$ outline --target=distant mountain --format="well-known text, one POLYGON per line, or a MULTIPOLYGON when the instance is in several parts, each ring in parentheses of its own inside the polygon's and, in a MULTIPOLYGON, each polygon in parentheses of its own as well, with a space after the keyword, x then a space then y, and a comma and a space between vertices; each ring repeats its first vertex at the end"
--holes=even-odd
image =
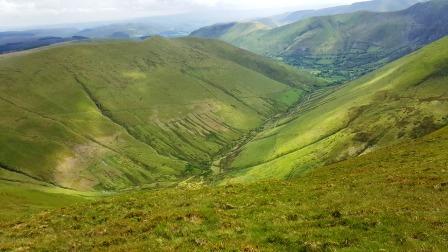
POLYGON ((382 12, 388 12, 402 10, 420 2, 424 2, 426 0, 374 0, 370 1, 360 2, 349 5, 338 6, 316 10, 304 10, 282 14, 270 17, 261 18, 246 22, 237 22, 221 23, 201 28, 191 33, 192 36, 206 37, 211 38, 217 38, 225 40, 235 39, 239 36, 243 36, 248 34, 257 30, 263 30, 293 23, 302 20, 313 17, 351 13, 359 11, 382 12), (229 35, 230 32, 233 35, 229 35))
POLYGON ((10 31, 0 32, 0 45, 10 43, 15 43, 22 42, 28 40, 37 39, 47 37, 56 37, 65 38, 74 36, 79 30, 74 28, 59 28, 57 29, 37 29, 21 31, 10 31))
POLYGON ((157 16, 141 18, 117 22, 111 22, 107 24, 99 25, 83 29, 75 35, 85 36, 91 38, 105 38, 132 39, 155 35, 159 35, 169 37, 174 37, 187 36, 193 31, 202 27, 217 23, 229 22, 235 20, 246 20, 251 19, 260 14, 253 11, 202 11, 164 16, 157 16))
POLYGON ((113 24, 91 28, 80 31, 75 35, 82 36, 93 38, 103 38, 122 39, 139 38, 145 36, 151 35, 158 34, 166 30, 162 27, 158 27, 153 25, 148 24, 130 23, 124 24, 113 24))
POLYGON ((192 13, 164 16, 155 16, 122 21, 85 23, 43 27, 19 31, 10 31, 0 32, 0 53, 25 50, 57 43, 65 42, 83 38, 96 39, 117 39, 121 40, 134 39, 144 39, 153 36, 158 35, 166 37, 176 37, 187 36, 190 32, 203 26, 219 22, 233 20, 245 15, 244 13, 235 13, 231 15, 227 15, 211 12, 213 13, 190 14, 192 13))
POLYGON ((248 35, 253 32, 263 30, 268 30, 272 28, 260 22, 232 22, 230 23, 225 23, 217 24, 201 28, 191 33, 190 36, 196 37, 211 38, 219 39, 230 42, 235 41, 244 36, 248 35))
MULTIPOLYGON (((281 59, 290 64, 314 71, 320 76, 327 78, 334 82, 341 82, 353 79, 362 75, 423 46, 448 34, 448 0, 435 0, 430 2, 419 3, 403 11, 384 13, 360 12, 349 14, 311 18, 291 24, 273 29, 255 31, 243 36, 234 36, 230 37, 223 33, 217 37, 245 49, 261 54, 281 59)), ((193 36, 201 36, 208 33, 202 30, 192 33, 193 36)), ((204 36, 209 38, 214 36, 204 36)))
POLYGON ((351 13, 359 11, 382 12, 389 12, 402 10, 407 8, 415 4, 420 2, 424 2, 426 0, 374 0, 370 1, 366 1, 354 3, 350 5, 345 5, 327 8, 316 10, 305 10, 288 13, 283 14, 271 17, 256 20, 267 25, 271 25, 279 26, 288 24, 292 23, 308 18, 320 16, 326 16, 331 15, 351 13))
POLYGON ((27 50, 60 43, 78 41, 87 40, 88 38, 80 36, 62 37, 34 37, 33 35, 29 36, 29 35, 24 33, 20 35, 14 35, 14 40, 12 37, 4 38, 4 41, 16 41, 3 44, 0 44, 0 54, 20 51, 27 50))
POLYGON ((37 29, 22 31, 12 31, 0 32, 0 54, 25 50, 41 47, 64 42, 84 40, 88 38, 81 36, 74 35, 78 32, 78 29, 72 28, 57 28, 51 29, 37 29))
POLYGON ((23 27, 17 31, 6 30, 0 33, 0 45, 10 43, 21 43, 31 39, 33 40, 46 37, 52 37, 69 38, 73 36, 87 37, 93 39, 139 39, 157 35, 168 37, 176 37, 187 36, 193 31, 202 27, 216 23, 229 22, 234 20, 251 19, 259 15, 257 11, 233 11, 229 12, 212 10, 213 11, 207 11, 202 10, 193 12, 170 15, 145 17, 119 21, 107 21, 69 24, 45 26, 36 28, 24 29, 23 27))

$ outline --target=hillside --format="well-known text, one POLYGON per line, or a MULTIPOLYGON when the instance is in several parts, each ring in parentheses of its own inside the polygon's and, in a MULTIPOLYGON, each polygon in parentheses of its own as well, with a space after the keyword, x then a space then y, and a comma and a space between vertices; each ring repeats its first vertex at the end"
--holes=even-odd
POLYGON ((200 29, 194 31, 189 35, 196 37, 221 39, 220 40, 237 43, 240 38, 256 31, 267 30, 277 27, 297 22, 308 18, 351 13, 360 11, 379 12, 388 12, 402 10, 422 1, 418 0, 374 0, 372 1, 365 1, 352 4, 333 7, 316 10, 305 10, 281 14, 275 16, 257 19, 249 22, 233 22, 216 24, 200 28, 200 29))
POLYGON ((318 75, 337 83, 352 80, 385 64, 417 49, 448 34, 448 18, 446 14, 448 10, 448 0, 435 0, 430 2, 420 3, 402 11, 385 13, 375 13, 359 12, 350 14, 312 18, 270 30, 262 30, 253 32, 245 36, 241 36, 236 39, 226 39, 225 34, 218 37, 237 46, 265 55, 280 59, 290 64, 313 71, 318 75))
POLYGON ((300 99, 306 92, 323 83, 308 74, 216 41, 202 41, 198 39, 181 39, 169 40, 156 37, 142 42, 107 42, 85 43, 62 46, 32 52, 0 57, 0 143, 3 147, 0 153, 0 169, 3 180, 11 180, 11 176, 18 176, 54 186, 86 191, 93 190, 113 190, 154 183, 174 182, 186 177, 208 171, 212 158, 230 143, 263 123, 266 118, 285 110, 300 99))
POLYGON ((360 251, 447 251, 448 179, 445 151, 448 147, 448 129, 446 127, 421 139, 409 141, 372 152, 361 157, 317 169, 297 179, 281 182, 269 182, 221 187, 194 186, 155 191, 138 191, 68 208, 46 211, 32 217, 0 221, 0 250, 38 250, 63 251, 67 250, 124 251, 142 250, 187 251, 235 250, 240 251, 332 251, 337 250, 360 251))
POLYGON ((280 118, 258 134, 249 142, 220 161, 221 169, 227 172, 224 177, 225 182, 248 182, 273 178, 280 179, 294 177, 302 174, 310 169, 368 153, 378 148, 409 139, 418 138, 448 124, 448 38, 444 38, 408 56, 402 58, 376 71, 342 87, 325 96, 312 94, 285 118, 280 118))
POLYGON ((389 12, 402 10, 408 8, 416 3, 423 2, 422 0, 374 0, 370 1, 363 1, 347 5, 338 6, 315 10, 305 10, 288 13, 283 14, 271 17, 263 18, 256 21, 269 25, 273 24, 279 26, 285 25, 303 20, 309 18, 314 17, 334 15, 352 13, 360 11, 379 12, 389 12))

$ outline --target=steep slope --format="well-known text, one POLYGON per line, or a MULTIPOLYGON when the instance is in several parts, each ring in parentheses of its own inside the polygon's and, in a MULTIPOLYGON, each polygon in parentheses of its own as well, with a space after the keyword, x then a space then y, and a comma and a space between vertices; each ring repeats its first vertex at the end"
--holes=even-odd
POLYGON ((346 85, 325 97, 301 104, 296 113, 278 121, 269 128, 260 133, 250 142, 241 148, 239 153, 229 157, 221 163, 235 177, 225 181, 244 182, 270 178, 286 178, 299 175, 311 168, 344 160, 350 157, 366 154, 379 147, 425 135, 447 124, 448 118, 448 38, 444 38, 412 54, 394 62, 362 78, 346 85))
POLYGON ((364 156, 317 169, 296 180, 210 188, 193 187, 156 191, 140 191, 74 207, 43 212, 33 217, 0 222, 0 250, 60 250, 131 251, 135 250, 202 251, 224 250, 261 251, 332 251, 337 250, 360 251, 444 251, 448 249, 446 240, 448 216, 448 173, 447 169, 448 127, 423 138, 378 150, 364 156))
POLYGON ((448 34, 448 15, 448 0, 435 0, 430 2, 420 3, 402 11, 387 13, 380 13, 358 12, 353 14, 319 17, 308 19, 278 28, 253 32, 246 36, 242 36, 237 39, 227 41, 237 46, 265 55, 281 59, 290 64, 316 72, 319 76, 324 77, 334 82, 343 82, 354 79, 387 63, 411 52, 448 34))
POLYGON ((314 88, 313 77, 297 78, 303 73, 220 42, 204 41, 198 46, 199 40, 193 39, 168 40, 156 37, 142 42, 105 42, 68 45, 30 53, 2 56, 0 62, 0 169, 54 185, 81 190, 110 190, 150 183, 175 181, 181 177, 204 172, 215 154, 248 131, 258 126, 268 117, 285 109, 299 100, 306 90, 314 88), (226 57, 219 57, 225 52, 234 52, 226 57))
POLYGON ((289 85, 290 87, 297 88, 304 91, 310 91, 316 88, 330 85, 329 83, 322 79, 318 78, 306 71, 299 70, 286 64, 284 64, 274 61, 267 57, 260 57, 259 55, 231 46, 226 43, 219 41, 213 41, 196 38, 183 38, 182 41, 195 49, 206 52, 220 58, 232 61, 244 67, 259 73, 266 75, 270 78, 279 82, 289 85))
POLYGON ((14 218, 22 218, 39 212, 45 210, 56 208, 69 207, 76 204, 88 201, 90 199, 99 199, 96 194, 82 193, 71 190, 57 188, 23 177, 22 181, 17 180, 17 175, 13 174, 4 174, 4 171, 0 171, 2 177, 6 175, 9 177, 5 180, 0 178, 0 199, 2 203, 0 210, 0 220, 10 220, 14 218))
POLYGON ((271 17, 256 20, 267 25, 272 24, 279 26, 285 25, 303 20, 308 18, 315 17, 332 15, 352 13, 360 11, 379 12, 389 12, 402 10, 420 2, 425 2, 420 0, 374 0, 370 1, 365 1, 354 3, 350 5, 345 5, 332 7, 316 10, 306 10, 283 14, 271 17))

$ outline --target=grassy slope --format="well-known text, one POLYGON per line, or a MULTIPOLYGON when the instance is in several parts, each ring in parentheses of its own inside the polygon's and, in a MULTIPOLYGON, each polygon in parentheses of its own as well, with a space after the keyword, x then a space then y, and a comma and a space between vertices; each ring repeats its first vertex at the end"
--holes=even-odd
POLYGON ((349 5, 345 5, 332 7, 316 10, 304 10, 288 13, 283 14, 271 17, 259 19, 258 21, 263 23, 272 24, 276 24, 277 26, 284 25, 303 20, 307 18, 340 14, 353 13, 358 11, 381 12, 388 12, 402 10, 422 1, 416 0, 398 0, 394 1, 386 0, 375 0, 373 1, 363 1, 359 2, 349 5))
POLYGON ((261 54, 280 58, 290 64, 315 71, 319 76, 324 77, 334 82, 341 82, 354 79, 435 40, 439 39, 448 33, 445 25, 448 21, 445 14, 448 9, 448 0, 436 0, 426 3, 418 4, 406 10, 388 13, 378 13, 360 12, 349 14, 311 18, 288 25, 269 30, 261 30, 250 33, 246 36, 228 37, 224 34, 219 37, 224 40, 238 46, 261 54))
POLYGON ((191 185, 190 187, 149 192, 142 191, 121 195, 96 202, 64 209, 47 211, 33 217, 0 222, 0 249, 75 250, 140 250, 144 249, 161 250, 186 250, 305 251, 337 250, 362 251, 401 251, 405 250, 420 251, 447 251, 448 217, 448 172, 446 150, 448 146, 448 128, 446 127, 425 137, 375 151, 366 155, 314 170, 297 179, 285 182, 271 182, 210 188, 191 185))
POLYGON ((91 199, 96 199, 97 195, 91 194, 91 195, 70 190, 66 190, 46 185, 47 186, 38 185, 30 183, 21 183, 5 181, 0 181, 0 199, 2 203, 2 207, 0 209, 0 220, 8 220, 16 218, 23 218, 41 211, 53 208, 69 207, 75 204, 83 203, 91 199))
POLYGON ((269 178, 285 178, 298 175, 310 168, 320 166, 369 152, 380 146, 424 135, 448 123, 448 53, 448 37, 430 45, 408 56, 394 62, 364 77, 347 85, 328 96, 305 106, 301 113, 279 121, 276 126, 262 132, 252 141, 245 146, 230 166, 232 175, 226 181, 243 182, 269 178))
POLYGON ((33 179, 27 176, 8 171, 4 170, 0 170, 0 200, 2 203, 0 210, 0 219, 22 218, 45 209, 67 207, 77 203, 85 202, 88 199, 98 199, 99 193, 83 193, 76 191, 54 187, 53 185, 33 179))
POLYGON ((159 38, 153 38, 143 42, 105 42, 68 45, 15 56, 0 57, 0 143, 2 147, 0 154, 0 168, 60 186, 82 190, 99 189, 118 189, 141 184, 169 181, 201 171, 217 152, 249 130, 260 125, 265 118, 286 108, 301 98, 303 92, 313 86, 313 78, 295 78, 303 73, 220 43, 211 41, 203 42, 207 49, 193 48, 195 39, 166 40, 159 38), (231 58, 220 57, 215 50, 235 51, 231 58), (278 76, 295 81, 278 82, 278 76))
POLYGON ((233 61, 236 63, 259 73, 266 74, 271 78, 277 81, 306 91, 310 91, 316 88, 328 85, 328 82, 322 79, 317 78, 308 72, 299 70, 286 64, 275 62, 266 57, 261 57, 258 55, 235 47, 231 47, 226 43, 219 41, 207 40, 191 37, 193 38, 184 38, 183 41, 188 42, 191 47, 199 50, 204 51, 217 57, 233 61))

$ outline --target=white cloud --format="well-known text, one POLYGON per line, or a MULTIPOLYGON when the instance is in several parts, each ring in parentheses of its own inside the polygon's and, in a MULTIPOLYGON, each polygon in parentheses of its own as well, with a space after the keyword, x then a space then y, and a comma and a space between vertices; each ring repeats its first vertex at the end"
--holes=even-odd
POLYGON ((36 25, 64 23, 76 23, 96 21, 124 19, 147 16, 171 14, 186 12, 192 12, 207 9, 219 10, 218 9, 234 10, 265 9, 274 12, 281 11, 291 8, 297 9, 302 8, 320 7, 324 6, 355 2, 352 0, 306 0, 299 1, 291 0, 0 0, 0 22, 1 26, 13 26, 36 25))

